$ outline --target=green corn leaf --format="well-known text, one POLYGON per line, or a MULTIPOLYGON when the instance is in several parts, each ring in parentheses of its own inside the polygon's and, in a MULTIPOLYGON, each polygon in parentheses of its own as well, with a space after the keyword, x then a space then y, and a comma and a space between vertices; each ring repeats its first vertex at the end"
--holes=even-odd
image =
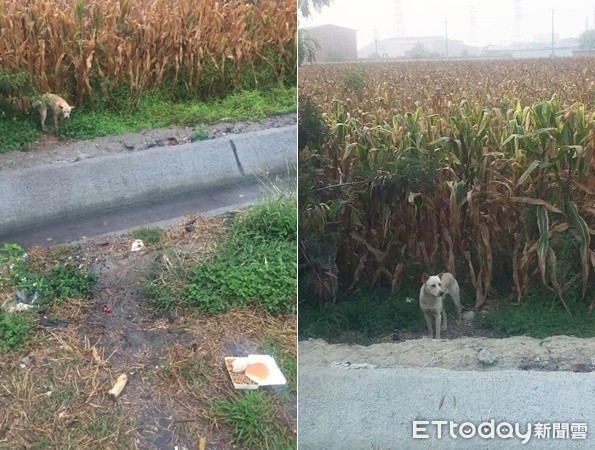
POLYGON ((540 162, 539 160, 535 160, 531 162, 529 166, 521 176, 516 184, 515 189, 516 189, 523 184, 536 168, 540 166, 540 162))
POLYGON ((547 258, 549 247, 549 220, 546 208, 542 204, 537 207, 537 222, 540 235, 537 244, 537 248, 538 264, 542 281, 545 286, 547 286, 546 277, 546 270, 547 258))
POLYGON ((590 236, 588 227, 584 219, 579 214, 577 206, 574 202, 569 202, 567 206, 567 212, 568 218, 572 226, 577 230, 578 234, 577 239, 580 245, 581 266, 582 284, 582 299, 585 296, 587 288, 589 275, 589 268, 590 236))
POLYGON ((356 149, 358 145, 357 143, 349 143, 345 148, 345 150, 342 159, 343 161, 347 159, 351 154, 355 147, 356 149))
POLYGON ((567 312, 572 315, 571 311, 568 306, 564 298, 562 288, 559 283, 557 277, 557 258, 554 251, 551 247, 548 253, 549 257, 549 261, 551 268, 551 276, 552 284, 557 293, 559 298, 567 312))

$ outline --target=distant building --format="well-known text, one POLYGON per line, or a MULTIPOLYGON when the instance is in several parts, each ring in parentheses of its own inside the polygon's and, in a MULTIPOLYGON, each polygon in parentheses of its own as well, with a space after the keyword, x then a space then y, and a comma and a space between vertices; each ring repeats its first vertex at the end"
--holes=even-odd
POLYGON ((551 33, 549 42, 522 42, 511 45, 487 45, 483 47, 470 46, 459 40, 447 39, 443 36, 393 37, 374 42, 360 49, 358 53, 360 59, 390 59, 397 58, 414 59, 451 58, 540 58, 553 56, 560 57, 568 57, 579 54, 589 56, 579 51, 577 38, 563 38, 555 40, 553 52, 551 45, 551 33))
POLYGON ((595 57, 595 50, 582 50, 581 49, 573 51, 573 56, 582 57, 595 57))
POLYGON ((469 57, 478 56, 481 51, 480 48, 465 45, 462 41, 449 39, 447 48, 447 40, 442 36, 421 36, 417 37, 393 37, 381 40, 376 43, 372 43, 364 47, 358 51, 359 58, 365 59, 381 57, 398 58, 453 57, 469 57))
POLYGON ((356 30, 331 24, 304 28, 311 38, 317 41, 320 47, 316 54, 316 62, 322 62, 351 61, 357 60, 358 56, 357 47, 357 39, 356 30))
MULTIPOLYGON (((543 43, 547 44, 551 43, 552 39, 552 34, 550 33, 541 33, 539 34, 534 34, 533 37, 533 42, 536 43, 543 43)), ((556 32, 553 37, 555 45, 557 45, 560 40, 560 35, 556 32)))

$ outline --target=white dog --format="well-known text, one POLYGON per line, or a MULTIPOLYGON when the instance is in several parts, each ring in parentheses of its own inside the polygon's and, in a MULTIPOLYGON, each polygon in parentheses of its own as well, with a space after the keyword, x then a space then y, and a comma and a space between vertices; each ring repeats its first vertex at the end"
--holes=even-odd
POLYGON ((458 283, 451 273, 446 272, 441 275, 428 276, 425 272, 422 277, 423 284, 420 291, 419 303, 428 327, 429 337, 433 339, 434 335, 432 328, 432 323, 435 322, 435 334, 436 339, 440 339, 441 331, 447 330, 447 317, 444 305, 444 299, 448 293, 453 300, 457 313, 458 319, 461 320, 461 308, 459 287, 458 283))
POLYGON ((74 107, 69 105, 64 99, 57 95, 49 93, 43 95, 31 104, 39 111, 41 125, 43 130, 47 132, 45 124, 48 110, 52 111, 54 128, 57 131, 59 119, 64 119, 68 118, 74 107))

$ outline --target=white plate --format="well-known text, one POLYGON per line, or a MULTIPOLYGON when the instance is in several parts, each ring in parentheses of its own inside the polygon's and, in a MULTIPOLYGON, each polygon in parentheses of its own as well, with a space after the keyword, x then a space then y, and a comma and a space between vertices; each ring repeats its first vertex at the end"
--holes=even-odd
POLYGON ((266 380, 259 383, 255 381, 256 384, 233 383, 235 389, 256 389, 260 386, 277 385, 282 385, 286 384, 286 379, 277 365, 273 357, 269 355, 250 355, 247 357, 242 358, 236 357, 225 357, 225 361, 231 360, 232 361, 238 359, 246 359, 248 364, 263 363, 269 370, 269 375, 266 380))

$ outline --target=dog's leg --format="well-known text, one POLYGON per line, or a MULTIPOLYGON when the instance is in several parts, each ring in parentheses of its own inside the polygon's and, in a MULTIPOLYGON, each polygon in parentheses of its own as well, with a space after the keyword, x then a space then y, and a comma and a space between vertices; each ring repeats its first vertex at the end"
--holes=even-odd
POLYGON ((457 313, 457 318, 460 322, 461 316, 462 310, 460 298, 460 293, 458 284, 454 284, 449 292, 449 294, 453 300, 454 305, 457 313))
POLYGON ((435 325, 436 335, 436 339, 440 339, 441 337, 441 314, 436 314, 435 319, 435 325))
POLYGON ((47 109, 41 108, 39 111, 40 116, 40 120, 43 132, 44 131, 46 131, 45 122, 47 114, 47 109))
POLYGON ((447 315, 445 310, 443 309, 441 314, 442 318, 442 327, 441 329, 442 331, 446 331, 447 329, 447 315))
POLYGON ((54 131, 58 129, 58 113, 55 111, 53 111, 54 131))
POLYGON ((429 338, 433 338, 432 321, 432 316, 429 314, 424 312, 424 316, 427 326, 428 330, 428 334, 429 338))

